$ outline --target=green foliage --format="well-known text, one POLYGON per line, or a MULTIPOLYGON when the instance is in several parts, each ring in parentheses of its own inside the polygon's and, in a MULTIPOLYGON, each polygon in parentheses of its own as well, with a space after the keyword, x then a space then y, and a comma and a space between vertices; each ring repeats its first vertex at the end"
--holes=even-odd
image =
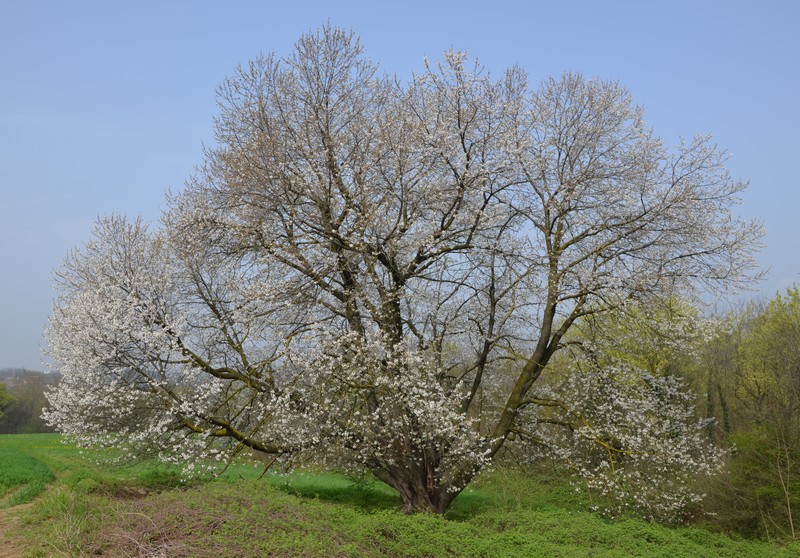
MULTIPOLYGON (((696 529, 669 529, 637 520, 609 522, 593 514, 560 509, 505 508, 493 502, 466 519, 455 521, 432 515, 406 515, 390 509, 372 511, 323 499, 300 497, 248 480, 234 484, 218 483, 183 491, 168 491, 106 507, 113 524, 98 525, 96 516, 78 522, 73 515, 87 504, 59 493, 50 503, 54 510, 65 515, 75 531, 83 528, 82 552, 105 553, 161 552, 171 556, 382 556, 427 557, 439 556, 490 557, 545 556, 742 556, 791 556, 791 550, 758 543, 737 541, 696 529), (127 540, 123 541, 118 527, 124 522, 127 540)), ((321 476, 316 491, 326 493, 326 483, 321 476)), ((63 526, 58 533, 70 532, 63 526)))
POLYGON ((796 432, 800 421, 800 328, 800 289, 795 287, 787 290, 785 295, 779 294, 769 302, 765 310, 754 318, 749 325, 749 330, 739 346, 741 367, 740 386, 737 395, 758 404, 744 409, 753 423, 767 423, 773 428, 780 430, 784 436, 796 432))
POLYGON ((173 472, 146 462, 124 467, 99 467, 95 461, 98 452, 61 443, 56 435, 0 436, 0 454, 28 457, 56 471, 57 481, 25 515, 24 533, 29 537, 28 557, 103 555, 109 556, 238 557, 272 556, 441 557, 593 556, 598 557, 648 556, 690 557, 713 556, 796 556, 799 545, 776 546, 765 542, 736 540, 698 528, 669 528, 631 518, 611 522, 587 510, 591 504, 558 469, 543 469, 533 476, 505 468, 482 475, 473 487, 460 494, 446 517, 421 514, 409 516, 399 512, 399 499, 384 487, 367 479, 309 472, 289 475, 267 474, 259 481, 260 470, 247 463, 232 464, 218 480, 175 489, 173 472))
POLYGON ((800 290, 794 287, 775 297, 765 305, 752 304, 726 318, 716 337, 709 342, 704 359, 708 376, 708 412, 721 418, 725 434, 734 447, 727 473, 710 485, 706 510, 715 514, 714 522, 718 527, 751 536, 756 535, 772 539, 800 539, 800 351, 800 290))
POLYGON ((736 448, 725 475, 714 480, 708 489, 709 495, 704 508, 713 515, 709 525, 715 528, 748 536, 779 540, 792 539, 800 507, 800 477, 792 467, 800 457, 797 448, 782 447, 762 428, 735 433, 730 437, 736 448))
POLYGON ((693 359, 702 343, 705 332, 705 322, 700 318, 698 310, 686 301, 673 297, 663 301, 653 300, 647 303, 631 301, 613 311, 587 316, 577 325, 579 330, 574 336, 574 340, 593 346, 601 345, 606 358, 623 362, 654 375, 672 374, 681 375, 691 368, 693 359))
POLYGON ((554 438, 561 451, 557 459, 572 469, 588 488, 604 495, 609 503, 600 508, 610 515, 617 516, 633 509, 651 519, 679 523, 685 520, 687 508, 702 499, 702 493, 695 490, 698 478, 716 474, 722 464, 723 450, 707 441, 708 421, 696 416, 696 398, 689 380, 698 367, 698 358, 704 339, 705 322, 688 303, 674 297, 661 301, 626 301, 612 310, 584 316, 564 339, 564 344, 571 350, 557 358, 535 390, 531 407, 537 414, 529 419, 524 408, 516 422, 526 427, 519 430, 521 440, 533 442, 517 452, 522 455, 533 455, 554 438))
MULTIPOLYGON (((434 515, 405 515, 394 509, 370 510, 321 498, 299 497, 248 479, 235 484, 215 483, 182 491, 166 491, 144 498, 127 500, 113 507, 107 504, 111 521, 86 532, 82 549, 85 553, 161 553, 172 556, 214 557, 219 556, 366 556, 439 557, 597 556, 612 557, 635 556, 791 556, 791 547, 781 548, 761 543, 734 541, 724 536, 692 528, 672 529, 632 519, 611 523, 594 514, 566 509, 507 508, 490 499, 464 520, 453 520, 434 515), (130 538, 123 542, 121 532, 130 538)), ((320 476, 317 492, 325 494, 327 482, 320 476)))

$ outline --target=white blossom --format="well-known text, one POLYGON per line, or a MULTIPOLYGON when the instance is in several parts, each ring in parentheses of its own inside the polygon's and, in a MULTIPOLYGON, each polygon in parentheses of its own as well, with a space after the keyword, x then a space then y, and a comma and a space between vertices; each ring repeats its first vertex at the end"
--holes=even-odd
MULTIPOLYGON (((311 459, 341 467, 367 469, 399 491, 408 510, 442 510, 510 438, 518 413, 569 330, 589 310, 601 313, 626 301, 690 293, 698 285, 725 287, 749 282, 760 226, 736 220, 728 211, 746 185, 729 179, 722 153, 703 137, 669 150, 644 122, 643 114, 620 85, 569 74, 531 89, 524 71, 513 67, 497 80, 463 53, 451 52, 406 82, 378 74, 354 34, 329 27, 302 37, 289 57, 264 56, 241 68, 219 88, 220 113, 215 120, 217 143, 155 228, 117 216, 99 220, 92 241, 69 257, 57 278, 59 292, 48 331, 49 353, 65 380, 51 394, 47 420, 71 436, 198 467, 248 449, 289 464, 311 459)), ((643 425, 650 417, 623 399, 596 407, 610 421, 625 409, 643 425)), ((576 439, 601 435, 592 430, 575 430, 576 439)), ((586 376, 586 381, 600 382, 603 371, 586 376)), ((668 420, 653 432, 670 433, 668 420)))

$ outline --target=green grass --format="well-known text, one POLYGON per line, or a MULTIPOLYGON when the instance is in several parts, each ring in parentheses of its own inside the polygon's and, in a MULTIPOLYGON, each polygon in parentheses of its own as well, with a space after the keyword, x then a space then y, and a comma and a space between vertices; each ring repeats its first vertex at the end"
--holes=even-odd
POLYGON ((33 435, 29 436, 0 436, 0 455, 11 467, 3 479, 18 479, 8 486, 26 486, 49 470, 55 475, 48 488, 23 515, 23 534, 29 542, 28 557, 71 556, 151 556, 196 557, 257 556, 448 557, 588 556, 592 557, 667 556, 671 558, 717 556, 724 557, 799 556, 800 545, 779 546, 760 541, 739 540, 694 527, 669 528, 632 518, 610 521, 588 511, 590 502, 557 473, 541 473, 530 477, 516 471, 498 470, 479 478, 475 485, 461 494, 445 517, 426 515, 408 516, 400 513, 398 496, 379 482, 321 473, 269 474, 257 481, 260 470, 248 465, 234 465, 213 482, 181 483, 177 470, 150 461, 122 468, 98 466, 92 452, 61 444, 57 436, 33 435), (40 476, 24 476, 30 463, 40 476))
POLYGON ((54 480, 53 473, 48 465, 25 451, 24 439, 12 437, 11 444, 0 444, 0 508, 13 507, 30 501, 44 490, 48 484, 54 480))

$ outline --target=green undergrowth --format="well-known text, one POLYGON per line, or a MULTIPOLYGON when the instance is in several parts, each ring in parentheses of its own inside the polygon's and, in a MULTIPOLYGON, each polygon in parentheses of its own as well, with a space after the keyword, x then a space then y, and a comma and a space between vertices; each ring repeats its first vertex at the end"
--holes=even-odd
MULTIPOLYGON (((577 556, 602 557, 645 556, 694 557, 717 556, 799 556, 800 546, 741 540, 695 527, 670 528, 633 518, 611 521, 588 511, 592 503, 557 472, 537 471, 536 475, 501 469, 484 475, 458 497, 446 516, 401 514, 397 495, 377 481, 316 472, 260 475, 260 469, 246 464, 233 465, 214 481, 184 483, 176 469, 148 461, 120 468, 99 465, 90 452, 60 443, 57 436, 0 436, 0 456, 17 471, 26 456, 55 475, 49 486, 22 515, 24 535, 29 542, 28 557, 64 556, 277 557, 380 557, 462 557, 577 556)), ((14 486, 28 485, 19 480, 14 486)))

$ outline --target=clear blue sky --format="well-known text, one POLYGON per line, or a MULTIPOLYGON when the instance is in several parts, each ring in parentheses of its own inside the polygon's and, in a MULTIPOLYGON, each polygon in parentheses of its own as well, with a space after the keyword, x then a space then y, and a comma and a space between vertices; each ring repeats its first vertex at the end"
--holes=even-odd
POLYGON ((772 271, 756 291, 769 296, 800 280, 800 86, 800 1, 654 1, 490 2, 414 0, 403 2, 201 2, 153 1, 115 2, 0 0, 0 347, 0 367, 41 368, 42 331, 52 306, 51 275, 69 249, 84 242, 97 215, 123 213, 157 219, 167 189, 177 190, 201 158, 202 144, 211 144, 215 86, 238 65, 262 52, 288 53, 298 36, 327 22, 359 32, 370 56, 387 72, 406 77, 421 67, 424 55, 436 60, 447 48, 466 49, 497 72, 514 63, 526 68, 534 82, 569 70, 622 82, 645 109, 648 121, 670 144, 696 133, 710 133, 732 153, 732 174, 752 182, 740 213, 764 219, 768 233, 760 261, 772 271))

